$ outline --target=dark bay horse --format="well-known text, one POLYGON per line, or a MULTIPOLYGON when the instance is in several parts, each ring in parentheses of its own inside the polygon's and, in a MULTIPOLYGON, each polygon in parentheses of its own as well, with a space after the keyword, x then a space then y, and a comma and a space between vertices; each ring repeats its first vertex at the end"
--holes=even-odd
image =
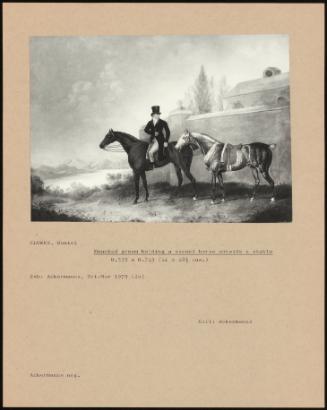
POLYGON ((191 144, 199 147, 204 157, 204 162, 207 168, 212 173, 212 203, 215 203, 217 188, 217 178, 222 194, 222 203, 225 199, 225 194, 222 174, 228 171, 237 171, 247 166, 251 169, 255 182, 250 200, 253 201, 255 197, 257 188, 260 183, 259 175, 259 171, 265 180, 268 182, 272 189, 271 201, 275 201, 275 186, 274 181, 271 177, 269 170, 272 160, 272 151, 275 147, 275 144, 266 144, 258 142, 247 144, 243 144, 233 145, 220 142, 206 134, 195 132, 190 133, 187 129, 179 139, 176 145, 176 149, 182 149, 191 144))
MULTIPOLYGON (((105 149, 110 144, 114 142, 119 142, 127 154, 129 164, 133 171, 135 187, 135 199, 133 203, 136 204, 139 198, 139 180, 142 179, 143 184, 146 194, 145 200, 148 201, 149 196, 146 175, 147 168, 149 164, 146 155, 149 143, 140 140, 129 134, 118 131, 114 131, 110 129, 99 146, 101 149, 105 149)), ((179 189, 183 181, 182 170, 191 182, 193 187, 193 199, 197 198, 196 180, 191 173, 190 169, 193 157, 193 151, 190 145, 186 146, 184 149, 178 150, 175 147, 176 142, 170 142, 168 145, 165 160, 160 163, 160 167, 172 163, 174 166, 176 171, 179 189)))

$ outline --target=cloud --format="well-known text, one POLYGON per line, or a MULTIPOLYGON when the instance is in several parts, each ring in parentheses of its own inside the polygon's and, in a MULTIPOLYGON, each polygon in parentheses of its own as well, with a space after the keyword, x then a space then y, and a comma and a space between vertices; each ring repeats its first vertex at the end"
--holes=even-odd
POLYGON ((108 112, 115 112, 117 109, 117 101, 120 97, 123 91, 123 87, 113 63, 111 62, 106 62, 98 73, 94 76, 93 81, 83 81, 81 80, 72 82, 67 97, 64 102, 67 106, 67 111, 63 117, 64 123, 66 119, 68 125, 78 131, 83 125, 91 126, 105 121, 108 116, 108 112))
POLYGON ((34 37, 30 44, 32 157, 45 158, 69 159, 78 146, 79 155, 96 158, 102 154, 98 149, 98 142, 109 127, 130 133, 137 136, 139 128, 148 120, 151 105, 160 105, 165 117, 176 105, 193 83, 202 63, 208 74, 217 80, 225 74, 229 85, 234 85, 238 82, 261 76, 263 69, 270 65, 278 66, 284 71, 288 70, 288 43, 287 36, 267 36, 133 36, 81 37, 34 37))
POLYGON ((88 81, 77 81, 72 84, 71 90, 67 97, 68 101, 68 105, 75 106, 80 104, 81 103, 88 101, 88 93, 93 86, 92 82, 88 81))

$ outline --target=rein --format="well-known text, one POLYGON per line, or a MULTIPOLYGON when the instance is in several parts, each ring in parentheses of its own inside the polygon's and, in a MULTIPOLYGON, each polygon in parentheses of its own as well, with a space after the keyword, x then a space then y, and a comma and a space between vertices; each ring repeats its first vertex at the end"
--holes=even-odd
MULTIPOLYGON (((199 147, 203 155, 206 155, 206 153, 203 148, 203 145, 199 143, 198 139, 196 137, 195 138, 191 132, 190 134, 190 143, 193 143, 199 147)), ((207 137, 212 138, 203 134, 199 133, 199 134, 205 136, 203 137, 207 137)), ((218 141, 212 141, 214 146, 215 143, 218 143, 218 141)), ((209 150, 212 148, 207 149, 209 150)))
POLYGON ((198 146, 198 149, 199 147, 202 152, 203 152, 202 149, 201 145, 199 143, 195 137, 191 134, 190 135, 190 143, 198 146))

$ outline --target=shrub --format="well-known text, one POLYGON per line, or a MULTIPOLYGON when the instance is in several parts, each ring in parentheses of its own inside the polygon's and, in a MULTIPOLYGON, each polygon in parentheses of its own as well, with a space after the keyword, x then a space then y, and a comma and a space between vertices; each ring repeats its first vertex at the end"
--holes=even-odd
POLYGON ((43 194, 45 191, 44 187, 44 183, 42 179, 38 176, 36 175, 32 175, 31 178, 31 191, 32 195, 39 194, 43 194))

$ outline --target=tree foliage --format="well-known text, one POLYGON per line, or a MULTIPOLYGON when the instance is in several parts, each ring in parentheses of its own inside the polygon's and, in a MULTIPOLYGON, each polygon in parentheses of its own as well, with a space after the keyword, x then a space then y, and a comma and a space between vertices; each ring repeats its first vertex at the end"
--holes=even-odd
POLYGON ((32 175, 31 178, 31 191, 33 195, 36 194, 40 194, 44 193, 44 183, 40 177, 36 175, 32 175))
POLYGON ((194 89, 194 101, 196 110, 199 114, 211 112, 212 109, 210 84, 203 65, 202 65, 198 76, 195 82, 194 89))
POLYGON ((217 94, 217 110, 221 111, 224 110, 223 101, 224 97, 225 97, 229 90, 229 85, 228 87, 227 81, 225 76, 222 76, 218 84, 217 94))
POLYGON ((223 100, 229 90, 229 87, 225 76, 222 76, 217 83, 213 75, 209 80, 203 65, 202 65, 198 76, 195 81, 194 85, 187 90, 183 99, 183 106, 192 111, 193 113, 198 114, 207 113, 215 111, 221 111, 224 109, 223 100))

